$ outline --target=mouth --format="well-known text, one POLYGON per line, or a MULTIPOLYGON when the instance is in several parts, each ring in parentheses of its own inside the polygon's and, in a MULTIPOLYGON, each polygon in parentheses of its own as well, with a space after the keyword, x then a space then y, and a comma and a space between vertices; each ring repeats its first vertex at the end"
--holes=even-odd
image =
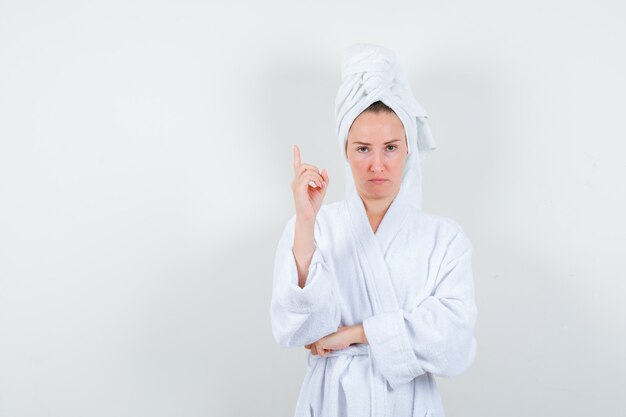
POLYGON ((389 180, 383 179, 372 179, 368 181, 375 184, 382 184, 386 182, 387 181, 389 180))

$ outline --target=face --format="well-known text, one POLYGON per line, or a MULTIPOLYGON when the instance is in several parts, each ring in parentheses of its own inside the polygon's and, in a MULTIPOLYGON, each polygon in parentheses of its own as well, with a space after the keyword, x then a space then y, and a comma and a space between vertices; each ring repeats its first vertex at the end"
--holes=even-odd
POLYGON ((394 112, 380 112, 376 113, 367 111, 360 114, 354 121, 348 133, 346 152, 356 187, 362 198, 371 199, 386 199, 396 195, 400 188, 403 170, 408 151, 404 127, 401 121, 394 112))

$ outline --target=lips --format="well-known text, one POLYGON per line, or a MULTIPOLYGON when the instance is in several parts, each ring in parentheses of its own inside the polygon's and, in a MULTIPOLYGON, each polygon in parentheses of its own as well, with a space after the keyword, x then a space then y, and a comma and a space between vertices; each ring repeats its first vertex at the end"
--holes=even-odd
POLYGON ((388 180, 380 178, 377 178, 369 180, 371 182, 377 184, 381 184, 387 181, 388 180))

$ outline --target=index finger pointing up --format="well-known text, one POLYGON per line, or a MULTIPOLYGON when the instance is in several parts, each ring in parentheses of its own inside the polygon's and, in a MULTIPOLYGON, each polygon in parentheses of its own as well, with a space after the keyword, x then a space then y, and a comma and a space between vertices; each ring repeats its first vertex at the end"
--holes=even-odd
POLYGON ((293 165, 294 169, 294 174, 297 174, 299 168, 301 164, 300 153, 299 147, 298 146, 294 144, 294 161, 293 165))

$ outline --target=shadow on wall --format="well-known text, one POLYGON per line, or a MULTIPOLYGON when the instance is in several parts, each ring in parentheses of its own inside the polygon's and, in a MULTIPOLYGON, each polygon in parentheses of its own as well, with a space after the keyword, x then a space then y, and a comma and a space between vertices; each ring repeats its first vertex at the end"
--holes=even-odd
POLYGON ((593 404, 610 404, 612 398, 618 398, 618 385, 606 382, 603 387, 592 390, 582 388, 590 381, 609 381, 604 370, 591 366, 571 366, 582 358, 589 358, 602 351, 611 356, 618 357, 617 346, 605 346, 603 341, 617 338, 616 330, 593 309, 595 290, 585 298, 579 287, 581 281, 593 282, 594 271, 583 268, 580 261, 566 259, 540 250, 523 236, 516 235, 506 224, 540 199, 538 195, 514 193, 511 188, 519 189, 519 184, 511 182, 512 178, 532 178, 533 163, 521 155, 533 155, 532 144, 516 141, 509 136, 520 123, 525 123, 537 114, 520 114, 515 110, 523 108, 524 98, 511 95, 510 81, 490 74, 484 69, 465 66, 461 69, 448 67, 433 70, 411 85, 421 85, 414 92, 429 114, 438 150, 423 162, 424 210, 448 216, 458 221, 474 242, 474 270, 478 310, 477 333, 478 348, 476 360, 466 376, 468 383, 439 379, 446 410, 454 415, 475 411, 493 415, 510 413, 510 404, 522 398, 530 399, 518 411, 520 415, 542 410, 547 415, 587 415, 599 410, 593 404), (481 374, 487 369, 498 369, 492 379, 501 381, 494 385, 480 383, 481 374), (464 399, 458 402, 447 402, 446 398, 464 399), (511 214, 511 207, 517 207, 519 211, 511 214))
MULTIPOLYGON (((267 188, 266 200, 257 202, 251 208, 250 215, 258 217, 245 223, 254 226, 237 231, 241 239, 229 238, 227 244, 219 248, 212 256, 211 268, 212 286, 219 296, 212 297, 208 322, 215 332, 214 345, 210 350, 210 368, 213 374, 211 390, 211 410, 227 415, 292 415, 306 368, 306 348, 285 350, 275 342, 272 335, 269 312, 275 251, 278 240, 287 222, 294 212, 293 198, 290 186, 293 179, 293 144, 299 144, 304 161, 328 169, 330 173, 342 173, 334 127, 334 100, 341 76, 337 69, 322 66, 317 62, 297 61, 285 53, 270 60, 271 66, 258 68, 254 73, 256 77, 249 99, 257 106, 246 123, 254 123, 258 136, 255 140, 267 145, 258 147, 263 153, 256 156, 264 162, 263 172, 251 174, 264 178, 267 188), (228 304, 233 306, 225 311, 228 304)), ((330 202, 331 195, 339 196, 343 194, 343 179, 333 177, 325 202, 330 202)))
POLYGON ((502 114, 504 95, 498 79, 485 73, 484 68, 471 68, 466 66, 461 69, 444 66, 423 71, 420 80, 410 79, 414 93, 429 115, 429 121, 438 150, 423 161, 423 210, 452 217, 462 225, 480 224, 488 218, 497 207, 498 188, 503 186, 498 171, 502 169, 500 156, 507 142, 503 137, 507 132, 502 114))

